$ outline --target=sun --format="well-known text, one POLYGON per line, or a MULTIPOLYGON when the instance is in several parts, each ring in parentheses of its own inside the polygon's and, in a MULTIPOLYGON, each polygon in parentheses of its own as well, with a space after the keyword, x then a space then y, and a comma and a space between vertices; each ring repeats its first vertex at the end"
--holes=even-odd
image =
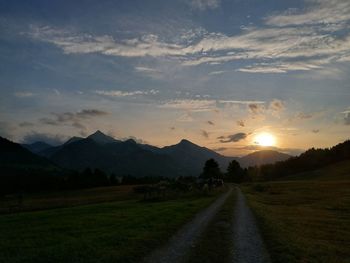
POLYGON ((261 133, 255 136, 254 142, 258 145, 263 146, 275 146, 276 144, 276 140, 274 136, 272 134, 268 133, 261 133))

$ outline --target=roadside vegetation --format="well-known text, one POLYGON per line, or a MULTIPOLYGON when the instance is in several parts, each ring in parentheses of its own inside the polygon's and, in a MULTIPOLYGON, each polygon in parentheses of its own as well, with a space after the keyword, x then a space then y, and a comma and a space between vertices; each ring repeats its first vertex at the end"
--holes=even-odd
MULTIPOLYGON (((273 262, 350 262, 350 180, 331 181, 319 178, 311 180, 259 183, 246 185, 242 187, 247 199, 257 218, 264 238, 268 247, 273 262)), ((309 176, 314 177, 314 174, 309 176)))

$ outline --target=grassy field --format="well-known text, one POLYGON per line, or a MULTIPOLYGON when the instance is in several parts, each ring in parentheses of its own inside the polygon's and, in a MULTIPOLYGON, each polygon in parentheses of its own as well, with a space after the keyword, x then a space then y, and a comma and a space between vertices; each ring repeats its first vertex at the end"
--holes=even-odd
POLYGON ((135 199, 141 197, 132 191, 135 186, 129 185, 124 185, 122 186, 118 186, 94 188, 88 189, 76 190, 53 192, 30 194, 23 195, 22 201, 21 205, 13 209, 9 209, 18 203, 18 196, 15 195, 0 199, 0 214, 22 211, 31 211, 49 209, 55 208, 76 206, 111 201, 117 201, 135 199))
POLYGON ((243 186, 242 189, 245 193, 249 203, 256 215, 269 250, 272 256, 273 262, 350 262, 350 180, 342 180, 338 181, 316 180, 290 181, 263 183, 243 186))
MULTIPOLYGON (((62 208, 31 212, 26 212, 4 215, 0 215, 0 262, 12 263, 17 262, 43 262, 47 263, 52 262, 136 262, 151 250, 162 243, 183 224, 189 220, 197 212, 207 206, 215 199, 219 192, 206 196, 190 196, 168 201, 156 202, 143 202, 138 199, 134 199, 62 208)), ((84 199, 77 195, 76 199, 84 199)), ((90 191, 104 191, 95 189, 90 191)), ((129 195, 125 193, 121 198, 129 195)))
POLYGON ((191 252, 189 256, 189 263, 225 263, 232 262, 231 254, 232 246, 232 232, 231 230, 233 222, 233 215, 234 217, 233 209, 235 205, 236 197, 236 192, 234 191, 229 197, 213 219, 208 226, 206 230, 200 238, 198 242, 191 252))

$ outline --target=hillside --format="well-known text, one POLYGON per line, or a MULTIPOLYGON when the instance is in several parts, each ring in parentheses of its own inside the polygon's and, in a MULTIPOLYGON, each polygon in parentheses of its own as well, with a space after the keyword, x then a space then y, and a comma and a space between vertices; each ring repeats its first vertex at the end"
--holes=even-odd
POLYGON ((290 158, 291 157, 290 155, 271 150, 261 150, 263 151, 259 151, 252 153, 240 158, 239 161, 240 165, 243 167, 255 166, 256 165, 258 166, 266 164, 272 164, 280 161, 284 161, 290 158))
POLYGON ((313 180, 313 179, 325 181, 332 180, 350 180, 350 160, 346 160, 348 161, 343 161, 312 171, 300 173, 292 175, 282 178, 282 180, 313 180))
POLYGON ((57 168, 48 160, 46 158, 40 157, 34 154, 20 145, 16 143, 10 141, 1 137, 0 138, 0 166, 2 171, 6 171, 6 175, 19 173, 24 172, 28 172, 29 169, 40 170, 51 170, 57 168))

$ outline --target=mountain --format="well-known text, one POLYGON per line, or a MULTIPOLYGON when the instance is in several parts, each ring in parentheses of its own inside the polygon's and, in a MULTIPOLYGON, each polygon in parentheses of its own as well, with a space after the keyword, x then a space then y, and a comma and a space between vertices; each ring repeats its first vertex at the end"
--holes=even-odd
POLYGON ((13 173, 27 172, 29 169, 40 170, 51 170, 57 168, 50 161, 45 158, 36 155, 23 147, 19 144, 10 141, 4 138, 0 137, 0 166, 5 176, 6 175, 13 173))
POLYGON ((53 146, 44 142, 39 141, 31 144, 22 144, 23 147, 27 149, 33 153, 37 153, 36 154, 40 152, 53 147, 53 146))
POLYGON ((197 176, 201 172, 204 162, 211 158, 216 159, 224 171, 232 158, 223 156, 215 152, 204 147, 201 147, 187 140, 183 140, 177 144, 160 148, 151 145, 143 144, 139 144, 135 141, 131 139, 121 142, 98 131, 86 138, 72 139, 59 147, 49 149, 43 152, 54 162, 61 167, 72 169, 82 170, 88 167, 92 168, 97 168, 120 175, 146 176, 150 175, 165 176, 171 177, 181 175, 192 175, 197 176))
MULTIPOLYGON (((148 176, 176 176, 180 174, 180 170, 172 159, 168 156, 156 153, 146 150, 141 147, 132 139, 122 142, 115 140, 112 142, 104 143, 100 140, 97 142, 90 136, 86 138, 63 146, 49 158, 60 166, 71 169, 82 170, 88 167, 93 169, 98 168, 110 173, 115 173, 119 175, 148 176)), ((99 136, 99 138, 103 138, 103 136, 99 136)))
POLYGON ((99 144, 104 144, 118 142, 121 142, 111 137, 106 135, 100 131, 99 130, 94 133, 88 136, 87 138, 90 139, 99 144))
POLYGON ((247 155, 238 159, 239 162, 242 167, 257 166, 263 165, 266 164, 272 164, 280 161, 284 161, 290 158, 291 158, 291 156, 287 154, 281 153, 277 151, 269 150, 260 150, 262 151, 257 151, 253 153, 247 155))
POLYGON ((205 161, 212 158, 218 162, 222 171, 226 171, 227 166, 231 160, 236 160, 240 162, 243 167, 272 163, 290 158, 290 156, 274 151, 262 151, 251 154, 241 158, 223 156, 216 152, 207 148, 202 147, 184 139, 177 144, 161 148, 146 144, 139 144, 135 140, 131 139, 124 141, 120 141, 102 133, 101 131, 97 131, 85 138, 79 137, 73 137, 63 144, 59 146, 51 147, 46 147, 41 143, 37 143, 38 147, 37 150, 38 155, 48 158, 60 167, 75 170, 82 170, 86 168, 98 168, 110 173, 114 173, 120 175, 146 176, 151 175, 171 177, 181 175, 189 175, 198 176, 201 172, 205 161), (39 146, 43 146, 41 152, 39 146))
POLYGON ((187 172, 198 175, 202 170, 204 164, 207 160, 212 158, 216 160, 219 164, 222 170, 226 170, 228 163, 232 160, 237 158, 231 157, 227 157, 219 154, 207 148, 199 146, 187 140, 183 139, 177 144, 169 146, 164 147, 160 149, 160 152, 169 156, 178 163, 181 164, 182 168, 187 172))
POLYGON ((83 139, 85 138, 81 137, 74 136, 68 140, 64 143, 66 145, 83 139))

